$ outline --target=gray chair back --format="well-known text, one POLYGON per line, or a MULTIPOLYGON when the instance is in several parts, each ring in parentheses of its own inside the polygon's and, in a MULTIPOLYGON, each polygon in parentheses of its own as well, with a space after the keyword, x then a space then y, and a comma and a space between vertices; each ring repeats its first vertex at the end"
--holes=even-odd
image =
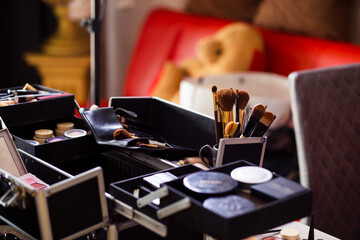
POLYGON ((342 239, 360 239, 360 64, 351 64, 327 68, 295 72, 289 75, 291 105, 293 117, 297 148, 301 184, 313 190, 313 201, 314 223, 316 228, 342 239))

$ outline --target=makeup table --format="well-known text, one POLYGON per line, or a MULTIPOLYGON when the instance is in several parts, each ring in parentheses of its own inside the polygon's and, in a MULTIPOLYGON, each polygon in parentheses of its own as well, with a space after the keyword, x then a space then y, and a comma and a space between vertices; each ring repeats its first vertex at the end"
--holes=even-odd
MULTIPOLYGON (((302 223, 294 221, 275 228, 273 229, 279 229, 290 228, 298 230, 300 234, 300 239, 308 239, 309 228, 310 227, 302 223)), ((325 233, 316 229, 314 229, 314 240, 321 240, 319 239, 326 240, 340 240, 340 239, 325 233)), ((257 235, 255 237, 260 240, 266 237, 271 237, 269 236, 276 237, 280 237, 280 233, 278 232, 276 233, 269 233, 265 234, 257 235)))

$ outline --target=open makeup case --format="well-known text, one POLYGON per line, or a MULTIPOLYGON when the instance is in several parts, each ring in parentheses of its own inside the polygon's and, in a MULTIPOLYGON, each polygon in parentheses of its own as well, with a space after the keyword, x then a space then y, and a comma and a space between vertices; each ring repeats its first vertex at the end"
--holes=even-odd
MULTIPOLYGON (((251 186, 246 193, 241 191, 241 184, 236 183, 231 190, 213 195, 196 193, 187 187, 184 180, 196 173, 220 173, 229 177, 232 170, 242 166, 254 165, 252 163, 239 159, 208 171, 204 171, 192 164, 181 166, 173 162, 189 157, 198 156, 201 148, 205 145, 213 146, 215 142, 215 135, 213 119, 157 98, 143 97, 118 97, 110 98, 109 107, 92 110, 79 109, 80 118, 75 116, 74 95, 65 93, 61 96, 40 101, 15 104, 10 106, 0 107, 0 114, 8 130, 3 125, 1 131, 4 141, 0 138, 0 147, 10 146, 12 151, 0 153, 2 158, 12 160, 15 164, 13 168, 0 167, 0 219, 31 239, 88 239, 90 233, 97 235, 97 239, 108 239, 145 237, 149 239, 203 239, 204 234, 220 239, 237 239, 259 233, 275 226, 310 215, 311 209, 311 191, 274 173, 271 180, 266 183, 251 186), (45 128, 56 131, 59 122, 72 122, 75 129, 83 129, 87 134, 80 137, 36 145, 29 143, 36 129, 45 128), (228 216, 209 209, 204 204, 209 197, 225 197, 230 195, 244 198, 253 205, 252 209, 228 216), (124 129, 135 136, 115 140, 113 134, 118 129, 124 129), (34 117, 26 118, 29 112, 38 114, 34 117)), ((256 160, 263 157, 264 139, 260 138, 261 143, 255 143, 260 152, 254 155, 256 160)), ((39 86, 35 87, 52 92, 59 91, 39 86)), ((232 142, 228 142, 223 146, 232 148, 232 142)))

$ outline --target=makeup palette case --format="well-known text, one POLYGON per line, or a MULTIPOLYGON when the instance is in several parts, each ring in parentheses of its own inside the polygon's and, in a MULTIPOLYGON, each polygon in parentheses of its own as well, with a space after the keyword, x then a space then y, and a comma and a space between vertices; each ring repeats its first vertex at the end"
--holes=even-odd
MULTIPOLYGON (((0 107, 0 116, 12 135, 17 148, 21 149, 41 159, 45 159, 49 163, 54 164, 69 161, 76 159, 88 157, 102 151, 91 135, 87 135, 77 138, 67 138, 63 141, 58 141, 46 142, 42 144, 34 140, 35 131, 41 129, 47 129, 52 130, 55 137, 58 137, 57 130, 57 124, 67 122, 71 122, 74 128, 87 132, 88 128, 82 119, 75 116, 75 106, 74 95, 57 90, 34 84, 33 86, 41 93, 43 99, 32 102, 20 102, 12 105, 0 107)), ((6 94, 13 91, 22 91, 22 87, 16 87, 9 89, 4 89, 0 90, 0 94, 6 94)), ((19 97, 24 96, 28 95, 19 95, 19 97)))
POLYGON ((213 125, 213 119, 197 113, 187 110, 169 102, 156 98, 145 97, 143 98, 131 98, 123 97, 119 98, 110 98, 110 107, 91 110, 81 109, 80 114, 87 123, 99 145, 106 145, 119 150, 128 150, 142 152, 149 155, 160 157, 166 159, 171 159, 189 156, 198 156, 199 149, 205 144, 213 144, 215 140, 215 135, 213 125), (118 140, 114 140, 113 133, 118 129, 126 128, 127 131, 137 136, 118 140), (142 146, 137 145, 137 143, 150 143, 154 141, 164 145, 165 147, 158 148, 142 146), (123 118, 125 123, 121 124, 119 120, 119 116, 123 118))
MULTIPOLYGON (((272 172, 272 179, 245 187, 238 182, 234 188, 233 183, 228 179, 235 169, 252 166, 260 168, 246 161, 238 160, 207 171, 200 170, 188 172, 178 175, 174 179, 165 181, 156 187, 145 180, 158 173, 154 173, 113 183, 109 186, 111 195, 133 209, 148 217, 147 223, 151 223, 149 228, 159 234, 166 234, 166 230, 176 226, 184 226, 192 231, 208 235, 216 239, 240 239, 258 234, 275 227, 310 215, 312 206, 312 191, 303 187, 299 184, 272 172), (225 192, 218 188, 224 180, 224 184, 230 189, 225 192), (216 188, 204 186, 209 184, 216 184, 216 188), (212 174, 211 176, 202 176, 212 174), (226 174, 228 178, 224 178, 226 174)), ((171 173, 172 169, 161 171, 161 173, 171 173)), ((126 216, 125 211, 116 211, 121 215, 126 216)))
POLYGON ((0 167, 0 219, 27 237, 26 239, 74 239, 85 235, 91 232, 101 228, 108 224, 109 216, 105 194, 105 189, 102 169, 99 167, 93 168, 87 171, 74 176, 67 173, 40 159, 21 150, 17 150, 11 141, 9 134, 4 134, 8 131, 4 128, 1 132, 0 145, 1 149, 9 149, 9 151, 1 151, 2 161, 7 161, 6 165, 0 167))

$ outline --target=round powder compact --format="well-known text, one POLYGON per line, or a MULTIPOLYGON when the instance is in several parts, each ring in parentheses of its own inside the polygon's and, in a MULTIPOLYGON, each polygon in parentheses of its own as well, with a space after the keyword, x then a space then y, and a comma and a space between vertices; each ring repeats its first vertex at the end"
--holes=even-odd
POLYGON ((206 171, 200 172, 193 173, 185 177, 183 181, 184 186, 193 191, 197 193, 206 194, 221 194, 229 192, 233 190, 237 187, 237 182, 228 175, 223 173, 217 172, 213 172, 206 171))
POLYGON ((39 142, 35 140, 25 140, 25 142, 26 142, 33 145, 39 145, 39 142))
POLYGON ((68 138, 65 137, 50 137, 52 138, 47 138, 45 141, 45 143, 51 143, 65 140, 68 138))
POLYGON ((66 131, 64 134, 65 137, 69 138, 73 138, 82 137, 87 135, 87 132, 85 130, 81 129, 73 129, 66 131))
POLYGON ((203 204, 204 207, 222 216, 227 217, 233 217, 244 213, 253 210, 255 207, 254 203, 247 199, 239 196, 237 195, 228 195, 230 196, 222 197, 212 197, 205 200, 203 204))
POLYGON ((270 171, 264 168, 259 167, 255 166, 243 166, 233 169, 231 172, 231 177, 241 183, 242 188, 245 190, 249 190, 251 185, 256 184, 263 183, 268 181, 272 179, 273 175, 270 171))

